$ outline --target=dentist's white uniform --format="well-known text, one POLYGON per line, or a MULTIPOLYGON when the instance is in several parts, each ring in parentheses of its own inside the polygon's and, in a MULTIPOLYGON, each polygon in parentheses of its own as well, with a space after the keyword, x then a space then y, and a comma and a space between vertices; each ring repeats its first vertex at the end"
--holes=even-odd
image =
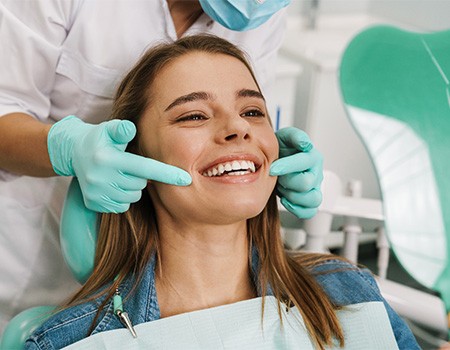
MULTIPOLYGON (((14 112, 27 113, 42 121, 53 123, 72 113, 89 123, 97 123, 106 119, 109 115, 115 87, 127 71, 145 50, 157 42, 176 40, 176 33, 166 0, 111 0, 107 1, 77 0, 0 0, 0 116, 14 112)), ((59 303, 72 293, 77 287, 61 256, 58 239, 59 217, 69 178, 62 177, 44 178, 19 177, 0 170, 0 333, 9 319, 21 310, 31 306, 59 303)), ((274 82, 276 53, 281 43, 284 30, 284 9, 259 28, 246 32, 233 32, 214 22, 205 13, 183 34, 211 33, 227 39, 243 48, 250 55, 263 90, 267 96, 270 85, 274 82)))

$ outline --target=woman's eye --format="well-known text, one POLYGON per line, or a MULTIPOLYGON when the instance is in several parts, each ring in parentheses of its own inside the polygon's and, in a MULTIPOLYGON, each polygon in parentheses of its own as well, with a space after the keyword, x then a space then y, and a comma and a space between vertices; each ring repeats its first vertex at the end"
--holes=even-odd
POLYGON ((258 109, 254 109, 247 111, 243 113, 242 114, 243 117, 265 117, 265 113, 258 109))
POLYGON ((190 121, 195 121, 206 120, 207 118, 206 116, 199 114, 190 114, 192 115, 187 115, 179 118, 178 117, 177 122, 190 121))

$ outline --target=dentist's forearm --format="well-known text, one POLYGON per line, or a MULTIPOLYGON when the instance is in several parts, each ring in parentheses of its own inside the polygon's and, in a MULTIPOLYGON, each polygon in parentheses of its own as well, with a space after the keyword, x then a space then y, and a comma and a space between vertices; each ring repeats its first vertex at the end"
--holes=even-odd
POLYGON ((47 146, 47 138, 48 132, 51 126, 43 123, 24 113, 13 113, 0 117, 0 168, 19 175, 25 175, 39 177, 47 177, 56 175, 52 167, 48 153, 47 146))

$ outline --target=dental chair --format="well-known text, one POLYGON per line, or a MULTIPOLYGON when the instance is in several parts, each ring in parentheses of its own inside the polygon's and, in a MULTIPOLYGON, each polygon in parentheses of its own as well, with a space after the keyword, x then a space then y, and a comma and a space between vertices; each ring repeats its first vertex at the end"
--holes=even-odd
MULTIPOLYGON (((349 120, 371 156, 381 189, 385 232, 391 248, 404 269, 420 284, 436 292, 442 302, 442 313, 431 315, 432 320, 445 320, 445 326, 439 325, 448 332, 447 316, 450 309, 450 102, 450 30, 432 33, 415 33, 388 26, 377 26, 365 30, 352 39, 342 57, 339 74, 342 96, 349 120)), ((389 294, 388 301, 396 299, 402 302, 406 292, 401 288, 392 288, 380 282, 381 291, 389 294)), ((416 305, 421 303, 421 292, 417 291, 415 301, 406 306, 413 313, 416 305)), ((430 297, 422 292, 423 299, 430 297)))
MULTIPOLYGON (((94 264, 95 244, 97 237, 97 213, 89 210, 85 207, 80 187, 76 178, 71 181, 65 201, 61 217, 60 241, 63 255, 66 262, 75 278, 82 284, 87 280, 93 270, 94 264)), ((55 309, 55 306, 39 306, 24 310, 13 318, 8 324, 3 333, 0 343, 0 350, 22 350, 26 340, 52 313, 55 309)))

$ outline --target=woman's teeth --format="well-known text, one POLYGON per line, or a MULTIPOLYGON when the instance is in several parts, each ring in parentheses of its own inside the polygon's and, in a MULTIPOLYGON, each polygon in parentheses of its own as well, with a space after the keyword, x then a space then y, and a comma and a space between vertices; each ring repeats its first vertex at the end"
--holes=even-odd
POLYGON ((252 161, 246 160, 239 161, 235 160, 236 161, 222 163, 214 166, 203 172, 203 176, 211 177, 224 175, 224 174, 237 176, 251 173, 255 173, 256 169, 255 165, 252 161))

